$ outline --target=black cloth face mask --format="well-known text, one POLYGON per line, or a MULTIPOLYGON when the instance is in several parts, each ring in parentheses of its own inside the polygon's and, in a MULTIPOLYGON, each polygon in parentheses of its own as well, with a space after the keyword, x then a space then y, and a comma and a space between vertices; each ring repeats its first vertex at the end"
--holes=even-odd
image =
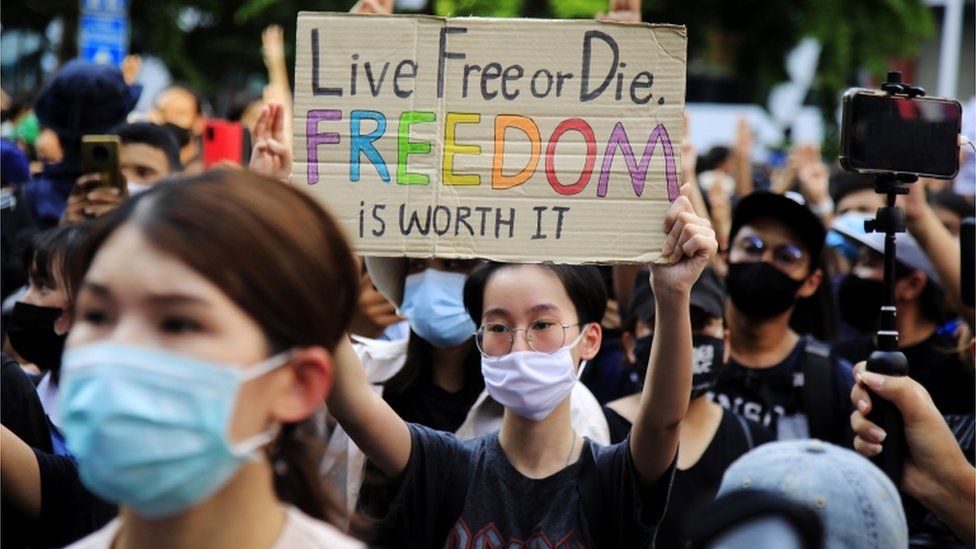
POLYGON ((633 354, 635 358, 634 368, 638 377, 637 381, 642 385, 646 372, 650 357, 651 347, 653 336, 649 335, 636 338, 633 348, 633 354))
POLYGON ((170 122, 167 122, 161 125, 170 132, 176 139, 181 149, 190 143, 192 137, 191 130, 170 122))
POLYGON ((63 313, 62 308, 37 306, 21 302, 16 302, 12 311, 7 330, 11 345, 20 356, 36 365, 43 370, 56 373, 60 370, 61 359, 67 334, 58 334, 55 330, 55 322, 63 313))
POLYGON ((883 299, 883 282, 879 280, 873 280, 863 279, 852 274, 846 274, 840 282, 838 294, 838 302, 841 318, 852 327, 862 332, 869 333, 875 331, 880 314, 880 309, 883 299))
POLYGON ((793 279, 769 263, 763 262, 745 262, 730 264, 726 280, 728 293, 733 303, 740 311, 749 316, 761 319, 771 318, 788 310, 797 301, 796 292, 804 282, 793 279))
POLYGON ((692 400, 704 395, 714 387, 724 365, 725 341, 724 339, 703 335, 693 335, 692 341, 693 347, 693 361, 691 399, 692 400))

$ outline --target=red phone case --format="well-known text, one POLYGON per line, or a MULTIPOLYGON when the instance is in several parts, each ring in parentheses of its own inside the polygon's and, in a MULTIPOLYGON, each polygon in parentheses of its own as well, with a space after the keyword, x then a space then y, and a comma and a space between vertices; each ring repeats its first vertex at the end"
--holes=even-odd
POLYGON ((245 141, 243 126, 239 123, 222 120, 208 120, 203 135, 203 159, 204 167, 208 168, 223 161, 230 161, 244 166, 245 155, 244 148, 245 141))

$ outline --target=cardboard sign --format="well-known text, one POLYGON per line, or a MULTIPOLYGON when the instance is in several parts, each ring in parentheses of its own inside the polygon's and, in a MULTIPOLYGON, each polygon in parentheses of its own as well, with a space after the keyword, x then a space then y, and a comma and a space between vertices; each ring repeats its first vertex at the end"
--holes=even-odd
POLYGON ((529 20, 301 13, 298 19, 293 180, 319 197, 344 225, 358 252, 362 255, 464 258, 478 257, 513 262, 611 263, 655 261, 663 243, 663 215, 678 192, 685 89, 686 28, 668 25, 622 25, 579 20, 529 20))

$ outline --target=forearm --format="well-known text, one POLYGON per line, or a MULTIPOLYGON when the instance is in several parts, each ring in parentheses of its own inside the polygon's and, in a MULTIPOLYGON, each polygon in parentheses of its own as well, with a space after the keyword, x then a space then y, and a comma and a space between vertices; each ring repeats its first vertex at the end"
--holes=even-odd
POLYGON ((335 352, 335 372, 333 386, 326 401, 329 412, 364 453, 381 471, 392 477, 398 476, 406 466, 412 446, 409 430, 404 422, 381 397, 369 387, 365 371, 348 338, 343 338, 335 352))
POLYGON ((637 418, 634 423, 631 438, 631 450, 638 471, 644 483, 653 483, 667 469, 674 457, 678 443, 679 426, 687 411, 691 389, 692 351, 689 295, 668 296, 666 292, 655 292, 656 319, 655 334, 637 418))
POLYGON ((963 459, 954 469, 955 474, 949 479, 941 479, 933 484, 936 490, 927 494, 911 494, 938 517, 962 540, 972 547, 976 538, 976 469, 963 459))
POLYGON ((751 160, 747 151, 735 151, 735 194, 739 197, 743 197, 752 193, 753 189, 753 184, 751 174, 751 160))
POLYGON ((941 285, 945 290, 950 306, 955 310, 963 314, 971 324, 974 320, 973 309, 965 306, 962 301, 961 290, 961 260, 959 244, 939 220, 931 208, 926 207, 921 215, 908 221, 909 230, 931 262, 941 280, 941 285))
POLYGON ((2 435, 0 435, 0 478, 4 502, 14 505, 29 518, 34 519, 39 518, 41 511, 41 485, 40 470, 33 450, 24 442, 6 427, 2 425, 2 435))

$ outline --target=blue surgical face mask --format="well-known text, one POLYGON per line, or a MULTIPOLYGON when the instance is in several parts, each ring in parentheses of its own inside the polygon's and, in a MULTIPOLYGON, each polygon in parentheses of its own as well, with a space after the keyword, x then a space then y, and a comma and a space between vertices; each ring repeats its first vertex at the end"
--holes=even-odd
POLYGON ((412 330, 424 339, 438 347, 445 348, 459 345, 471 337, 476 329, 475 325, 463 305, 463 289, 466 279, 464 274, 428 269, 422 272, 407 276, 405 280, 404 296, 400 309, 401 314, 406 317, 412 330))
POLYGON ((293 352, 281 353, 248 368, 199 360, 159 350, 106 343, 100 343, 69 350, 64 354, 60 390, 62 426, 69 449, 77 459, 80 477, 84 485, 103 499, 129 507, 148 519, 162 518, 183 511, 208 498, 228 482, 246 461, 258 459, 258 450, 275 438, 275 428, 238 442, 229 441, 228 434, 238 392, 242 384, 282 366, 293 356, 293 352))

